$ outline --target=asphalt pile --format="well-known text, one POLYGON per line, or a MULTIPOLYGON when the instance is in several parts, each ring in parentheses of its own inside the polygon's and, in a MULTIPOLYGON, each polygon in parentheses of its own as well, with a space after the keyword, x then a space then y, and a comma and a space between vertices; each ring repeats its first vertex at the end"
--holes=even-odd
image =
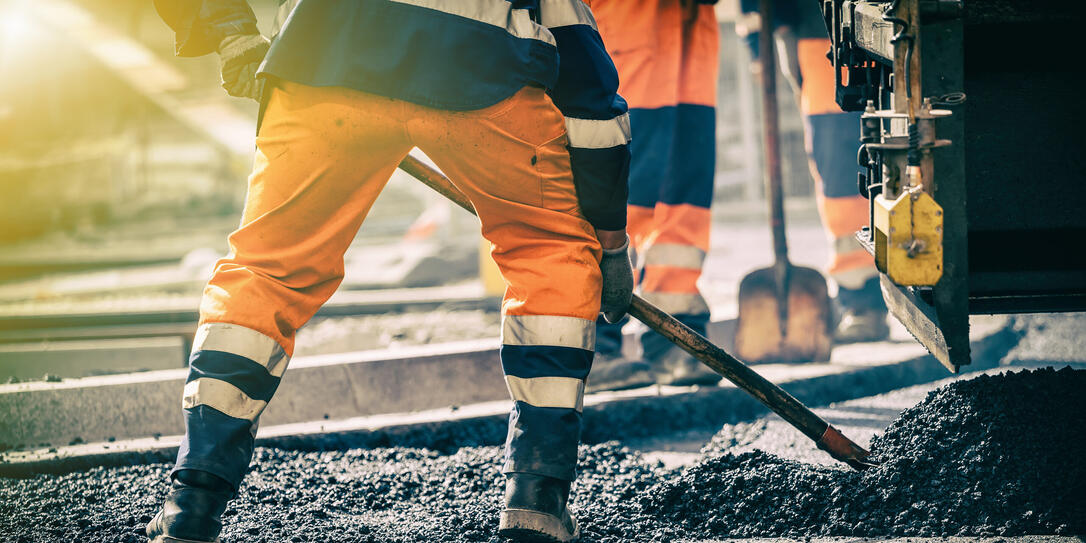
MULTIPOLYGON (((682 470, 668 470, 613 442, 583 448, 574 504, 587 542, 654 541, 726 537, 779 536, 870 536, 1086 534, 1086 464, 1080 456, 1086 448, 1086 371, 1032 370, 955 382, 930 394, 926 400, 907 410, 871 444, 879 467, 862 473, 792 461, 759 451, 735 455, 709 445, 701 462, 682 470)), ((502 488, 501 451, 499 447, 464 447, 453 452, 393 447, 317 452, 259 449, 251 472, 227 514, 224 542, 412 542, 494 541, 502 488)), ((0 541, 65 541, 136 542, 164 496, 168 464, 148 464, 26 479, 0 479, 0 541)))
POLYGON ((1080 534, 1086 532, 1086 465, 1081 456, 1086 447, 1086 372, 1065 368, 981 376, 956 382, 930 393, 924 401, 906 411, 871 443, 872 458, 881 466, 861 473, 797 463, 758 451, 737 455, 708 453, 707 459, 653 490, 640 504, 646 512, 701 536, 867 536, 886 535, 909 536, 1080 534))

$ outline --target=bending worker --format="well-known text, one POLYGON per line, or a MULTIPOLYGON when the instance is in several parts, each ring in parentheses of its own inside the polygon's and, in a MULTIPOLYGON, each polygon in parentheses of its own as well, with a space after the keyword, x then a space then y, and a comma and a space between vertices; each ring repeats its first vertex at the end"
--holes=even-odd
MULTIPOLYGON (((858 193, 856 181, 860 169, 855 158, 860 136, 860 112, 843 112, 835 102, 835 69, 826 55, 831 45, 820 9, 815 2, 791 0, 775 0, 773 22, 781 65, 788 81, 796 89, 805 126, 805 143, 811 174, 815 181, 818 207, 831 247, 831 258, 827 271, 839 288, 836 300, 839 314, 834 339, 841 343, 882 340, 888 336, 887 309, 883 299, 873 258, 855 239, 855 233, 869 221, 868 201, 858 193)), ((755 57, 759 56, 757 22, 748 25, 747 38, 755 57)), ((742 0, 742 8, 746 13, 757 14, 758 0, 742 0)))
MULTIPOLYGON (((715 0, 593 0, 592 5, 602 36, 620 74, 620 93, 629 101, 631 124, 635 133, 630 173, 629 232, 639 263, 641 296, 705 336, 710 310, 697 285, 709 245, 715 165, 715 108, 717 91, 719 30, 713 7, 715 0)), ((609 324, 600 319, 597 340, 597 360, 589 382, 590 390, 630 388, 656 383, 664 385, 715 384, 721 377, 655 332, 647 331, 640 337, 644 361, 630 361, 621 355, 621 323, 609 324)))
POLYGON ((420 148, 470 197, 507 285, 503 306, 501 362, 514 403, 505 452, 506 493, 499 528, 502 535, 570 541, 579 531, 566 505, 575 474, 583 393, 593 356, 595 321, 602 308, 617 320, 629 305, 633 282, 627 250, 626 217, 629 123, 614 67, 603 46, 589 8, 579 0, 520 1, 468 0, 301 0, 272 44, 258 34, 253 13, 244 0, 154 0, 159 12, 176 33, 179 56, 220 53, 225 87, 235 95, 255 97, 263 81, 263 113, 256 140, 256 156, 241 225, 229 238, 231 254, 218 262, 204 293, 182 405, 186 427, 165 505, 146 527, 152 542, 215 541, 221 529, 220 518, 250 465, 258 417, 273 396, 293 349, 295 333, 335 291, 343 276, 343 255, 372 204, 399 163, 415 145, 420 148))

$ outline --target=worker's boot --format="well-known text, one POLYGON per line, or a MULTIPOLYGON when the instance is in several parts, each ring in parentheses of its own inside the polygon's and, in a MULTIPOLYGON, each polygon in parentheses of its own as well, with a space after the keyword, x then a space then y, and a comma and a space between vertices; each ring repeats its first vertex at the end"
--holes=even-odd
POLYGON ((681 386, 704 385, 712 385, 718 383, 722 377, 710 369, 691 355, 679 348, 673 346, 651 361, 652 368, 655 375, 656 383, 660 385, 681 386))
POLYGON ((887 311, 875 309, 849 309, 845 308, 842 312, 834 334, 835 342, 842 343, 875 342, 887 339, 890 331, 887 321, 887 311))
POLYGON ((834 335, 835 341, 839 343, 871 342, 885 340, 889 335, 890 330, 887 321, 888 312, 882 295, 878 276, 868 279, 859 289, 851 289, 839 286, 838 294, 835 300, 838 310, 838 320, 834 335))
POLYGON ((595 357, 586 385, 586 392, 591 393, 603 391, 623 390, 648 386, 654 383, 654 377, 649 364, 640 360, 631 360, 619 354, 602 354, 598 353, 595 357))
POLYGON ((146 532, 151 543, 201 543, 218 542, 222 526, 221 517, 229 501, 234 495, 234 491, 230 484, 216 476, 203 471, 193 470, 180 470, 175 473, 165 503, 159 512, 147 525, 146 532))
POLYGON ((544 476, 521 473, 513 473, 508 476, 505 497, 505 506, 500 515, 499 534, 518 542, 563 543, 574 541, 580 538, 579 527, 567 508, 571 482, 544 476))

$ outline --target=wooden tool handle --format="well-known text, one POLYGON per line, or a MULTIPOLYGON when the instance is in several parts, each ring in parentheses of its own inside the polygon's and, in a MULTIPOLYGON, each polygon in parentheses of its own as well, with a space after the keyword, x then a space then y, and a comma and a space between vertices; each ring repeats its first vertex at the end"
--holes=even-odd
MULTIPOLYGON (((870 466, 864 459, 868 453, 835 429, 788 393, 749 368, 741 362, 675 318, 635 294, 627 312, 757 399, 811 439, 835 458, 860 470, 870 466)), ((409 154, 400 164, 400 168, 471 213, 477 214, 469 199, 444 175, 409 154)))
POLYGON ((773 0, 759 0, 760 12, 759 57, 762 106, 765 196, 768 204, 775 260, 780 265, 788 262, 783 201, 782 177, 780 153, 779 122, 776 76, 777 72, 776 49, 774 45, 773 0))

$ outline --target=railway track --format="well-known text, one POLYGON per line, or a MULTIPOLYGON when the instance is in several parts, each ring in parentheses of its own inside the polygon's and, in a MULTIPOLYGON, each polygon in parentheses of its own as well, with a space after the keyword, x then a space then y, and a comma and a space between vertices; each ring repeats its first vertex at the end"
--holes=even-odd
MULTIPOLYGON (((198 318, 199 297, 174 297, 159 300, 144 298, 134 299, 132 304, 115 301, 103 302, 73 302, 60 305, 42 304, 42 310, 23 304, 0 307, 0 344, 48 341, 137 338, 171 336, 180 337, 190 346, 198 318)), ((481 284, 470 283, 450 286, 338 292, 317 313, 317 318, 370 315, 394 312, 427 311, 438 309, 498 309, 499 298, 485 293, 481 284)))

